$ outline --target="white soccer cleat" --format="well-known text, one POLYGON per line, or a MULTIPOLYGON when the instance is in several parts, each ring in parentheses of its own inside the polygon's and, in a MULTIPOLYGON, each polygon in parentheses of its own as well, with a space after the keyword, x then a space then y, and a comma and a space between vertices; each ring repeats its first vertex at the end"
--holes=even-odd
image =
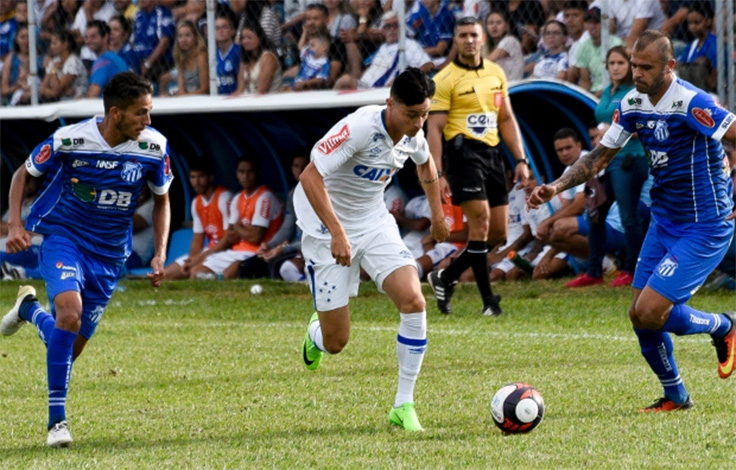
POLYGON ((69 447, 73 441, 69 430, 67 421, 60 421, 52 426, 48 433, 47 446, 54 448, 69 447))
POLYGON ((20 306, 25 299, 30 296, 36 296, 36 289, 32 286, 20 286, 17 296, 17 300, 14 306, 0 321, 0 333, 5 336, 9 336, 17 332, 26 322, 26 321, 21 318, 19 314, 19 310, 20 306))

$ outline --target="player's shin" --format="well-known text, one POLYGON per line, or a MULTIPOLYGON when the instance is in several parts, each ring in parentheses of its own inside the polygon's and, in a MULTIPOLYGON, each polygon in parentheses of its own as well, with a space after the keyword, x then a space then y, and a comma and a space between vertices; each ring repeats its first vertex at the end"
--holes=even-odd
POLYGON ((50 429, 56 423, 66 419, 65 412, 65 404, 71 373, 72 365, 73 345, 78 333, 63 330, 58 328, 54 328, 49 336, 48 342, 47 357, 49 421, 48 425, 50 429))
POLYGON ((720 337, 726 334, 730 328, 730 323, 726 317, 720 314, 714 314, 702 312, 694 309, 684 304, 675 304, 671 310, 668 318, 662 328, 663 331, 667 331, 679 335, 686 335, 708 333, 715 337, 720 337))
POLYGON ((405 403, 414 401, 413 392, 421 367, 427 345, 426 330, 426 310, 418 313, 401 313, 399 330, 397 338, 397 352, 399 368, 399 382, 394 406, 398 407, 405 403))
POLYGON ((24 302, 20 308, 19 314, 23 319, 32 323, 37 328, 40 339, 48 346, 48 343, 55 325, 55 320, 49 313, 45 311, 38 301, 34 297, 32 302, 24 302))
POLYGON ((633 328, 638 338, 642 354, 652 370, 657 376, 664 389, 664 395, 676 403, 684 403, 689 396, 681 378, 673 355, 674 347, 672 340, 669 334, 660 330, 654 330, 633 328))

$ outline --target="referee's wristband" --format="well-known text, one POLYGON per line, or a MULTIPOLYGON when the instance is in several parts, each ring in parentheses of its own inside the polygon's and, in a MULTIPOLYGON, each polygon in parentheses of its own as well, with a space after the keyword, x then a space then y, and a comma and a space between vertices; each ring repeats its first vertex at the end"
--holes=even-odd
POLYGON ((530 166, 529 160, 526 158, 522 159, 519 159, 515 160, 517 165, 522 163, 528 165, 526 166, 530 166))
POLYGON ((442 178, 445 174, 445 172, 441 170, 438 170, 437 172, 437 176, 438 178, 442 178))

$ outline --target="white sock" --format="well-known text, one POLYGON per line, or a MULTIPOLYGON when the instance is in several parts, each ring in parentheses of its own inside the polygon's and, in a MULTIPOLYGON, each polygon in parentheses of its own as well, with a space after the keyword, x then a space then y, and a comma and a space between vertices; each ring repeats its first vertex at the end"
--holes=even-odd
POLYGON ((279 269, 279 273, 282 279, 286 281, 293 282, 301 281, 304 275, 300 272, 298 267, 291 261, 287 260, 288 261, 283 262, 279 269))
POLYGON ((318 349, 324 352, 327 352, 324 347, 323 336, 320 322, 318 320, 313 322, 309 325, 308 330, 310 337, 318 349))
POLYGON ((426 311, 416 313, 400 314, 400 323, 397 341, 397 352, 399 368, 399 378, 394 407, 398 407, 405 403, 414 401, 413 394, 416 381, 419 374, 427 345, 426 332, 426 311))
POLYGON ((418 272, 418 276, 420 280, 423 279, 424 275, 424 272, 422 267, 420 263, 415 260, 416 267, 418 272))

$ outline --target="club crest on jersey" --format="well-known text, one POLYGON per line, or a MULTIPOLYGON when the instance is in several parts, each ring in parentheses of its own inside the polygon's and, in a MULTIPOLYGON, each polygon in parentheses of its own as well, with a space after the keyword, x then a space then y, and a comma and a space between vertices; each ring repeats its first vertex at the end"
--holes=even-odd
POLYGON ((679 265, 675 258, 669 257, 662 261, 656 270, 661 277, 665 278, 673 276, 675 272, 679 265))
POLYGON ((491 112, 489 113, 485 113, 469 114, 466 119, 466 125, 469 131, 475 136, 480 138, 484 137, 489 130, 497 128, 497 112, 491 112))
POLYGON ((661 120, 656 122, 654 131, 654 135, 657 140, 661 142, 667 139, 670 135, 667 123, 665 121, 661 120))
POLYGON ((322 154, 328 155, 340 147, 350 136, 350 132, 347 124, 345 124, 337 133, 331 136, 327 137, 324 141, 319 144, 318 149, 322 154))
POLYGON ((40 150, 36 156, 35 159, 35 163, 38 164, 42 164, 48 160, 50 158, 51 154, 51 147, 49 144, 45 144, 40 150))
POLYGON ((715 127, 715 122, 711 116, 710 110, 706 110, 699 108, 693 108, 691 112, 696 121, 700 124, 706 127, 711 128, 715 127))
POLYGON ((143 168, 141 164, 137 162, 125 162, 122 169, 121 174, 121 178, 128 183, 134 183, 141 179, 143 171, 143 168))

